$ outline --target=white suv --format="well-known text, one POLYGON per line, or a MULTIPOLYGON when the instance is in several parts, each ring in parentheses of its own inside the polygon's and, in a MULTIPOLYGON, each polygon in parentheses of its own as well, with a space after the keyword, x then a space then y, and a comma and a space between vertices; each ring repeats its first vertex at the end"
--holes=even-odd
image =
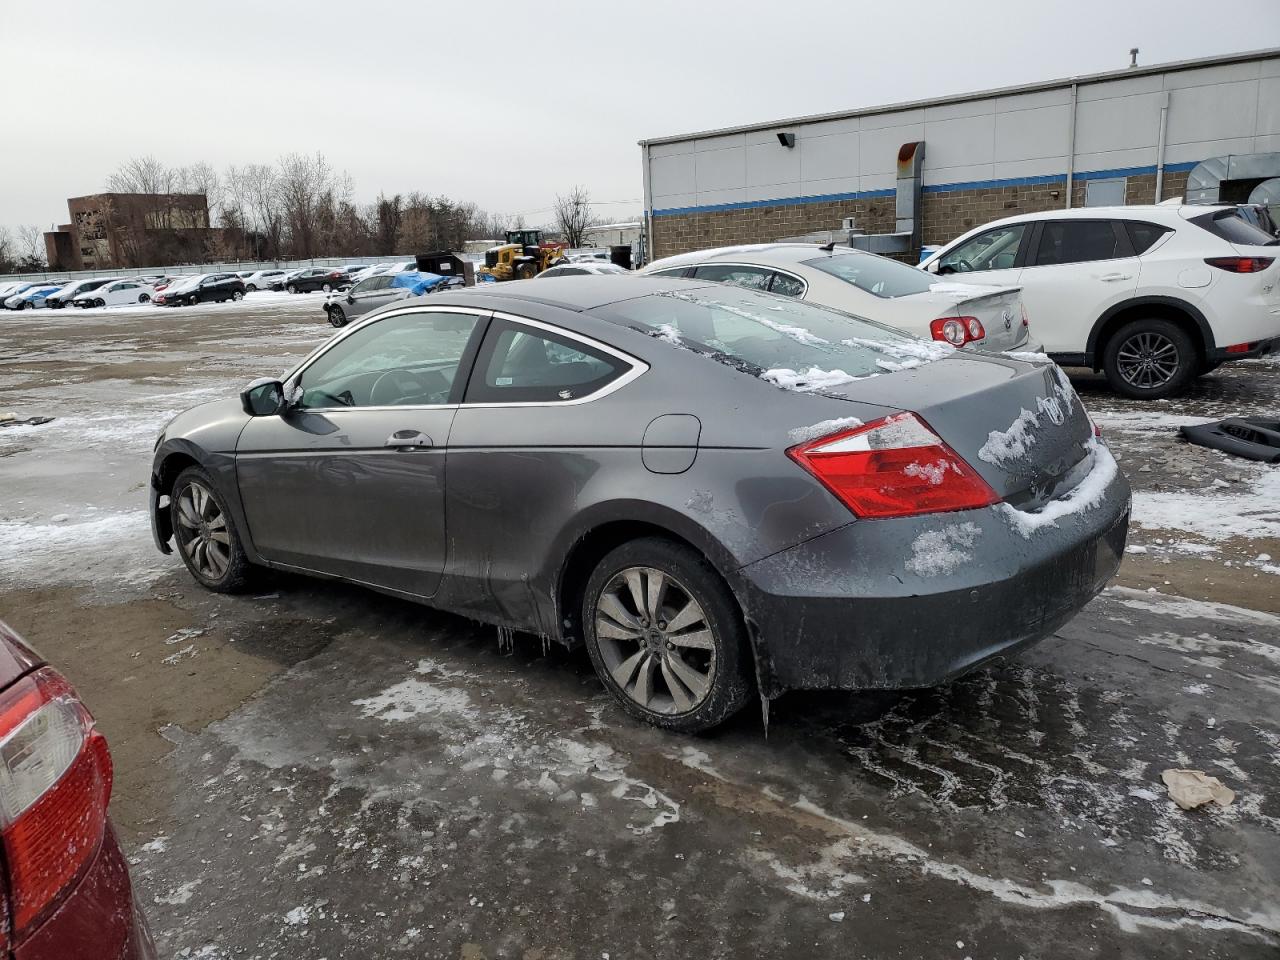
POLYGON ((1019 286, 1045 351, 1061 364, 1102 370, 1114 390, 1133 399, 1157 399, 1178 393, 1196 376, 1207 373, 1226 361, 1265 354, 1280 347, 1280 241, 1244 218, 1236 207, 1167 205, 1055 210, 1006 218, 968 232, 921 262, 921 268, 938 275, 951 275, 971 283, 1019 286))

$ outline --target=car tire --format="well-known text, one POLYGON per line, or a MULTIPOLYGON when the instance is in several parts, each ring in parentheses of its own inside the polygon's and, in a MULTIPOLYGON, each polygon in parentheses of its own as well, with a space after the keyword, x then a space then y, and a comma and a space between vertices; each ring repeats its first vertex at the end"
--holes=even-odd
POLYGON ((202 467, 192 466, 182 471, 175 480, 170 495, 170 518, 178 552, 191 575, 202 586, 217 593, 235 593, 248 586, 252 570, 233 519, 208 473, 202 467))
POLYGON ((1110 386, 1116 393, 1132 399, 1155 400, 1176 395, 1184 390, 1200 368, 1201 360, 1190 336, 1174 322, 1160 318, 1132 320, 1118 329, 1109 339, 1103 352, 1102 367, 1110 386))
POLYGON ((186 299, 186 304, 190 306, 196 306, 199 304, 199 300, 198 296, 192 295, 186 299))
POLYGON ((332 288, 331 284, 325 282, 321 288, 324 293, 328 293, 331 292, 332 288))
POLYGON ((93 302, 94 307, 101 308, 106 307, 105 299, 99 298, 95 298, 93 302))
POLYGON ((243 299, 246 293, 237 290, 233 292, 231 299, 234 301, 239 301, 243 299))
POLYGON ((298 290, 297 286, 293 284, 289 284, 286 288, 287 292, 291 294, 297 294, 298 290))
POLYGON ((331 306, 328 311, 328 319, 332 326, 336 328, 342 328, 348 322, 345 313, 340 306, 331 306))
POLYGON ((626 543, 604 556, 590 576, 585 590, 581 614, 585 639, 591 662, 605 687, 629 715, 653 725, 683 733, 696 733, 715 727, 742 708, 755 687, 749 644, 738 606, 727 586, 707 560, 689 547, 659 538, 644 538, 626 543))
POLYGON ((138 304, 144 304, 150 302, 150 296, 145 293, 141 293, 138 298, 138 304))
POLYGON ((257 286, 251 283, 246 286, 246 292, 256 292, 257 286))

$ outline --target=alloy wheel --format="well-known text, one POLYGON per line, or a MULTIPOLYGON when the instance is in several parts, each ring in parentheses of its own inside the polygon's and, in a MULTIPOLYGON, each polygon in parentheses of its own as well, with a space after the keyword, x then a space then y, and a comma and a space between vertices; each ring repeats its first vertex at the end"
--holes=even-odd
POLYGON ((1135 387, 1149 389, 1163 386, 1175 377, 1181 364, 1181 358, 1177 345, 1161 333, 1149 330, 1135 333, 1120 345, 1116 358, 1117 369, 1125 382, 1135 387))
POLYGON ((177 496, 178 539, 181 549, 195 570, 208 580, 219 581, 226 573, 231 563, 231 543, 226 517, 212 493, 202 483, 191 481, 177 496))
POLYGON ((702 606, 678 580, 657 568, 635 566, 621 570, 606 585, 596 601, 594 623, 599 652, 613 681, 631 700, 648 711, 667 715, 687 713, 697 708, 710 695, 715 681, 717 665, 715 637, 702 606))

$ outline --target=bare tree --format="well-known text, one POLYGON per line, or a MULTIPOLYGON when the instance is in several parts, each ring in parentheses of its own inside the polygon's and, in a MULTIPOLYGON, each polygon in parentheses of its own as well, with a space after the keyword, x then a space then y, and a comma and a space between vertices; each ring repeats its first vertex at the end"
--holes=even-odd
POLYGON ((582 247, 585 231, 596 222, 591 213, 591 205, 589 193, 582 186, 575 186, 568 196, 557 195, 553 210, 557 227, 567 245, 571 248, 582 247))
POLYGON ((336 202, 348 202, 352 188, 350 177, 346 173, 339 174, 332 169, 323 155, 318 152, 313 156, 293 153, 281 157, 279 162, 278 187, 281 209, 295 257, 309 258, 318 254, 317 229, 322 215, 332 214, 336 202))
POLYGON ((12 235, 8 227, 0 225, 0 273, 9 273, 15 271, 15 249, 12 235))
POLYGON ((16 245, 18 268, 23 271, 35 271, 44 269, 46 265, 46 248, 43 233, 36 225, 23 225, 18 228, 16 245))
POLYGON ((225 183, 214 168, 205 161, 181 169, 176 173, 175 184, 178 192, 201 194, 205 195, 209 226, 220 220, 226 198, 225 183))

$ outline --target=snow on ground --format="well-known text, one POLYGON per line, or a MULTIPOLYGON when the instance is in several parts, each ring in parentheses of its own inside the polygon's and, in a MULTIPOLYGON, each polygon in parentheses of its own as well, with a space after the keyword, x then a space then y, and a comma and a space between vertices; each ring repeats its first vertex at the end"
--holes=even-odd
POLYGON ((1240 464, 1235 469, 1245 470, 1249 478, 1244 492, 1237 492, 1224 483, 1200 490, 1138 491, 1134 494, 1132 521, 1140 527, 1187 532, 1214 541, 1236 537, 1259 538, 1280 538, 1280 470, 1276 466, 1240 464))

